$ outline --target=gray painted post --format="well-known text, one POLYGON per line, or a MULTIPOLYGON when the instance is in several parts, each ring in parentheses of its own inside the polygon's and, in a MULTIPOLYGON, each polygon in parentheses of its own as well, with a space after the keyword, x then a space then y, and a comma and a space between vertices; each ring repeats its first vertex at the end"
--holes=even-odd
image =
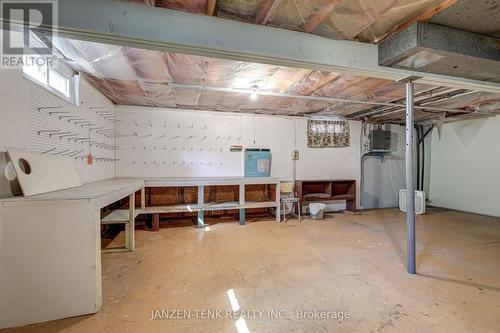
POLYGON ((414 193, 413 148, 414 142, 413 138, 414 118, 414 87, 411 79, 406 82, 406 162, 406 185, 407 195, 406 199, 407 207, 407 271, 411 274, 416 274, 416 261, 415 254, 416 250, 415 239, 415 206, 414 193))

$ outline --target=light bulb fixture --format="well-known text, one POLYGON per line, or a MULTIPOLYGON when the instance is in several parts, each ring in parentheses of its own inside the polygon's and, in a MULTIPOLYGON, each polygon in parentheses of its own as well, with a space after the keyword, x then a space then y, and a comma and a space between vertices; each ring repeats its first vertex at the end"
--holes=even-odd
POLYGON ((258 97, 257 92, 257 88, 258 88, 257 86, 253 86, 251 90, 250 98, 252 101, 256 101, 258 97))

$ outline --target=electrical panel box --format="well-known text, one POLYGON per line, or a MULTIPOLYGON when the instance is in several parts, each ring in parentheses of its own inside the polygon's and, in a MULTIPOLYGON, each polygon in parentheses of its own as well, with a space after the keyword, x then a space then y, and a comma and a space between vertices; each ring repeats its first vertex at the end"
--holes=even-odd
POLYGON ((379 150, 388 151, 390 150, 391 140, 391 132, 386 130, 376 129, 378 130, 373 130, 371 131, 369 136, 370 142, 370 150, 374 150, 381 151, 379 150))
POLYGON ((271 154, 270 149, 250 148, 245 149, 245 177, 270 177, 271 158, 271 154))

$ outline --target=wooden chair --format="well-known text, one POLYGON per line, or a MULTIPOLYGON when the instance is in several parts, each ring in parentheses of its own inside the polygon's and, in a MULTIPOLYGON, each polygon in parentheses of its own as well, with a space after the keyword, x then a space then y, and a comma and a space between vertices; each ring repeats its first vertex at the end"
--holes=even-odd
POLYGON ((299 198, 296 198, 293 196, 294 192, 294 181, 284 181, 280 183, 281 208, 283 215, 283 222, 287 223, 286 214, 286 208, 287 204, 291 204, 292 208, 292 213, 294 212, 295 204, 297 204, 298 220, 301 223, 301 213, 300 202, 299 198))

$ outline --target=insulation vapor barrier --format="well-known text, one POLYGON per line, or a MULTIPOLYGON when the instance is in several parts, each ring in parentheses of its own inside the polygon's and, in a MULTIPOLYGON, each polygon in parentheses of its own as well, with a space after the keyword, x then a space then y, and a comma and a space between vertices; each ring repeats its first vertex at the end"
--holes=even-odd
MULTIPOLYGON (((160 7, 199 14, 215 15, 222 18, 256 24, 261 24, 316 34, 327 38, 338 39, 357 40, 370 43, 377 42, 399 27, 416 18, 426 19, 428 15, 434 14, 456 2, 452 0, 328 0, 310 0, 306 1, 290 0, 269 1, 265 0, 217 0, 215 13, 208 13, 209 0, 190 0, 186 1, 160 0, 153 5, 160 7)), ((132 2, 153 6, 152 0, 136 0, 132 2)))
MULTIPOLYGON (((280 115, 332 115, 355 119, 365 119, 363 113, 378 107, 376 103, 399 103, 399 111, 404 110, 405 85, 387 80, 327 72, 220 59, 160 51, 140 49, 59 38, 53 43, 71 67, 82 74, 98 89, 117 105, 128 105, 194 109, 214 111, 258 113, 280 115), (252 90, 261 95, 256 99, 250 98, 252 90), (343 99, 341 101, 331 100, 327 98, 343 99), (272 97, 264 93, 273 93, 272 97), (369 105, 361 102, 375 103, 369 105)), ((429 107, 463 109, 464 112, 497 112, 500 100, 499 94, 483 94, 471 92, 470 95, 456 97, 425 104, 429 107)), ((425 97, 433 96, 439 88, 416 83, 414 88, 417 95, 421 94, 425 97)), ((398 115, 396 111, 390 116, 398 115)))

